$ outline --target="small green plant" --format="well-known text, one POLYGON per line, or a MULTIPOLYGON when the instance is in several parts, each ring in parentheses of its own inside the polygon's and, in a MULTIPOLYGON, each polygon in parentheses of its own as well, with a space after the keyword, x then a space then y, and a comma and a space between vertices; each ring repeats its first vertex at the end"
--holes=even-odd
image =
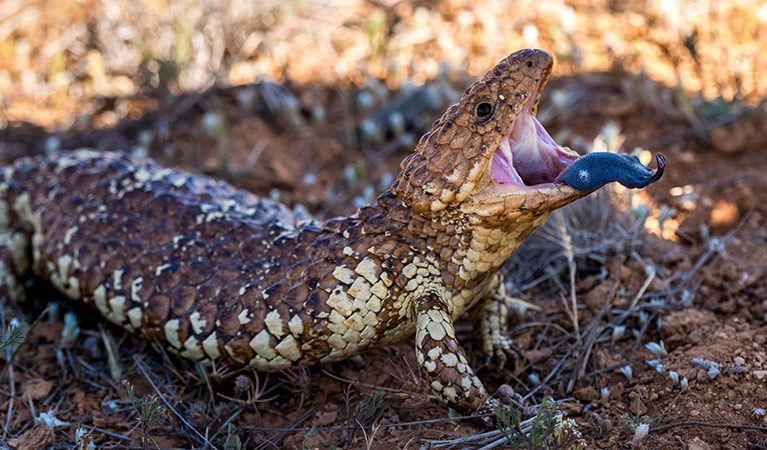
POLYGON ((518 409, 511 406, 494 408, 495 413, 498 418, 498 429, 506 438, 508 442, 513 444, 517 449, 521 444, 521 440, 520 436, 524 434, 521 428, 521 411, 518 409))
POLYGON ((546 396, 539 407, 536 416, 526 420, 522 420, 522 414, 517 408, 510 406, 493 408, 498 418, 498 428, 513 448, 520 449, 559 449, 563 448, 582 449, 586 446, 579 431, 575 427, 575 423, 570 419, 564 420, 562 414, 554 408, 554 402, 546 396))
POLYGON ((632 439, 630 443, 630 447, 639 447, 650 431, 650 425, 662 418, 663 414, 658 415, 651 419, 647 424, 640 420, 640 414, 642 402, 641 393, 636 398, 636 405, 634 414, 630 411, 622 417, 628 423, 615 432, 619 433, 627 429, 633 430, 632 439))
POLYGON ((675 371, 669 371, 668 373, 670 378, 672 381, 675 387, 679 387, 680 389, 684 390, 686 389, 688 385, 688 381, 686 377, 680 379, 678 373, 675 371))
POLYGON ((35 422, 43 423, 47 427, 49 431, 52 443, 54 440, 54 430, 59 427, 71 425, 69 423, 61 420, 55 417, 55 412, 51 409, 44 413, 41 413, 35 418, 35 422))
POLYGON ((709 379, 713 380, 719 375, 721 374, 720 366, 718 363, 708 360, 700 358, 692 358, 691 363, 694 367, 705 370, 709 379))
POLYGON ((664 343, 661 339, 660 343, 650 342, 644 346, 652 353, 656 355, 664 357, 669 355, 665 347, 664 343))
POLYGON ((540 406, 537 414, 531 428, 529 435, 529 439, 530 445, 527 447, 533 449, 544 448, 551 448, 549 438, 553 436, 554 430, 560 419, 560 414, 553 410, 553 401, 549 398, 545 398, 540 406))
POLYGON ((78 424, 75 433, 75 448, 78 450, 95 450, 96 447, 92 439, 91 432, 78 424))
POLYGON ((631 382, 633 377, 633 372, 630 366, 626 365, 627 366, 622 367, 619 369, 622 374, 626 377, 629 382, 631 382))
POLYGON ((532 372, 528 374, 528 379, 533 386, 537 386, 541 384, 541 380, 539 375, 535 372, 532 372))
MULTIPOLYGON (((48 316, 47 321, 50 323, 54 322, 59 321, 60 307, 61 306, 57 303, 51 303, 48 307, 48 316)), ((56 150, 52 151, 55 153, 56 150)))
POLYGON ((557 443, 555 448, 565 448, 579 450, 587 448, 587 445, 585 441, 582 437, 582 433, 577 428, 574 419, 564 419, 561 414, 557 416, 559 422, 555 425, 554 434, 557 443))
POLYGON ((166 414, 166 408, 159 404, 158 399, 156 395, 151 395, 140 398, 137 398, 133 387, 127 380, 123 380, 123 384, 127 391, 132 405, 139 415, 140 424, 142 433, 142 445, 144 450, 149 450, 149 439, 159 450, 159 447, 155 440, 149 434, 150 431, 157 426, 161 418, 166 414))
POLYGON ((648 359, 647 364, 654 368, 658 373, 662 374, 664 373, 664 369, 662 364, 661 364, 660 360, 649 360, 648 359))
POLYGON ((238 435, 235 434, 236 430, 235 426, 229 422, 227 429, 227 437, 223 447, 226 450, 241 450, 241 442, 238 435))
POLYGON ((77 317, 74 313, 68 312, 64 315, 64 326, 62 330, 61 336, 65 346, 69 347, 73 344, 79 336, 81 331, 78 325, 77 317))
POLYGON ((358 406, 356 415, 359 422, 363 423, 374 416, 381 406, 383 402, 383 396, 382 392, 377 392, 371 396, 367 395, 363 396, 358 406))
POLYGON ((618 325, 613 328, 612 333, 611 339, 612 343, 613 344, 617 343, 620 339, 622 339, 624 335, 626 330, 626 326, 624 325, 618 325))
POLYGON ((631 445, 632 447, 636 447, 640 446, 642 442, 649 432, 649 424, 639 423, 634 429, 634 433, 632 438, 631 445))
POLYGON ((24 333, 20 329, 18 325, 14 323, 12 323, 2 328, 0 332, 0 351, 7 349, 14 350, 17 346, 23 342, 24 338, 24 333))
POLYGON ((308 442, 310 439, 318 434, 316 425, 313 425, 302 441, 302 450, 309 450, 312 448, 309 444, 308 442))
POLYGON ((0 350, 6 350, 5 358, 7 363, 0 373, 0 382, 4 379, 14 362, 22 348, 24 343, 31 333, 38 325, 48 312, 48 308, 46 308, 27 329, 23 334, 17 320, 13 319, 9 325, 2 329, 2 334, 0 337, 0 350))

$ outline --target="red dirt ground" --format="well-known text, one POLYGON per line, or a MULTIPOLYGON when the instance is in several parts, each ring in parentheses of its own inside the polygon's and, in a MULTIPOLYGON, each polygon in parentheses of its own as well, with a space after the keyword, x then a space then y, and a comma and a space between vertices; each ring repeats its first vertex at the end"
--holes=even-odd
MULTIPOLYGON (((625 75, 597 75, 554 81, 548 91, 574 86, 592 93, 588 100, 574 104, 567 125, 571 142, 591 141, 608 120, 617 123, 626 138, 626 149, 676 135, 680 138, 651 150, 662 150, 668 159, 667 174, 647 192, 654 201, 678 209, 676 242, 648 234, 642 261, 616 254, 606 263, 607 277, 583 277, 578 286, 581 324, 590 322, 607 299, 614 308, 625 308, 646 279, 645 261, 652 261, 665 276, 654 279, 647 291, 665 292, 673 285, 674 276, 689 274, 704 254, 709 260, 694 272, 696 293, 689 305, 659 314, 661 329, 651 325, 641 343, 663 340, 669 353, 661 365, 690 380, 684 392, 645 362, 656 357, 629 336, 596 347, 585 376, 568 393, 564 377, 547 389, 549 394, 562 402, 560 408, 576 421, 587 442, 595 448, 626 448, 634 432, 630 421, 651 423, 652 431, 642 447, 673 446, 698 449, 745 448, 766 437, 767 420, 754 408, 766 408, 767 340, 767 231, 764 225, 767 214, 767 121, 764 116, 740 117, 706 138, 681 136, 682 125, 666 122, 648 108, 624 106, 632 101, 619 86, 625 75), (714 379, 690 363, 694 357, 719 362, 721 374, 714 379), (628 363, 634 369, 630 381, 614 367, 628 363), (610 389, 608 396, 598 394, 604 386, 610 389)), ((482 431, 469 422, 447 420, 447 409, 429 398, 424 385, 407 369, 414 366, 410 345, 403 344, 312 371, 259 377, 272 400, 246 406, 224 397, 248 398, 229 381, 202 378, 196 369, 174 358, 166 370, 150 347, 118 329, 106 327, 118 342, 124 377, 133 382, 141 395, 155 392, 145 377, 150 376, 190 425, 220 445, 226 433, 218 428, 230 420, 248 449, 271 439, 281 448, 356 448, 365 447, 365 433, 355 423, 393 424, 443 418, 442 422, 381 428, 373 435, 371 448, 420 448, 424 440, 469 436, 482 431), (378 400, 382 402, 366 416, 359 408, 378 400), (279 428, 293 429, 280 435, 279 428)), ((220 176, 267 196, 276 187, 284 201, 308 203, 313 211, 332 214, 352 211, 350 202, 328 199, 329 186, 359 194, 365 183, 377 182, 383 172, 393 172, 405 150, 398 151, 356 183, 344 181, 339 167, 367 163, 364 153, 350 153, 335 127, 302 119, 307 131, 293 136, 278 124, 235 111, 231 113, 227 161, 222 162, 215 141, 194 128, 201 115, 195 111, 174 124, 167 140, 179 147, 194 139, 201 150, 170 155, 153 142, 149 153, 165 162, 220 176), (262 139, 268 142, 249 174, 235 173, 227 167, 247 167, 249 157, 262 139), (314 173, 317 181, 307 185, 305 173, 314 173), (312 159, 300 158, 309 149, 312 159)), ((72 443, 73 429, 58 428, 53 434, 41 424, 33 425, 28 404, 35 404, 36 414, 52 409, 59 420, 91 426, 139 441, 140 433, 125 392, 110 377, 95 314, 78 308, 83 335, 71 348, 61 347, 61 322, 48 322, 36 328, 13 370, 14 391, 3 390, 0 418, 14 438, 8 444, 15 449, 72 443), (14 398, 12 414, 8 416, 10 393, 14 398)), ((536 336, 531 329, 514 335, 535 372, 546 375, 559 360, 546 347, 534 348, 536 336)), ((171 414, 151 434, 161 448, 190 446, 188 432, 171 414)), ((554 294, 541 297, 541 302, 545 310, 516 321, 514 331, 531 321, 547 321, 571 331, 572 327, 554 294)), ((478 371, 493 389, 510 378, 493 365, 478 371)), ((129 443, 99 430, 90 434, 96 444, 120 447, 129 443)), ((477 367, 482 362, 465 327, 458 329, 477 367)), ((207 100, 233 110, 229 94, 213 91, 207 100)), ((62 298, 41 286, 32 286, 33 297, 42 301, 62 298)), ((299 98, 314 101, 321 89, 294 87, 299 98)), ((565 126, 555 121, 549 127, 555 133, 565 126)), ((325 104, 333 104, 332 94, 324 93, 325 104)), ((602 319, 612 320, 612 311, 602 319)))

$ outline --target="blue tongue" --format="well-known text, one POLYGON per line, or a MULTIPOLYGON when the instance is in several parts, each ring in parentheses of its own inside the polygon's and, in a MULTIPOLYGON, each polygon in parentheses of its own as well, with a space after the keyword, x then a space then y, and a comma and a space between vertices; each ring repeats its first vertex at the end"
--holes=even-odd
POLYGON ((578 190, 585 191, 591 191, 611 182, 617 182, 628 188, 642 188, 660 179, 665 169, 665 159, 661 153, 656 154, 657 169, 653 170, 643 165, 636 156, 626 155, 604 152, 594 152, 578 158, 566 171, 559 176, 557 180, 565 183, 578 190))

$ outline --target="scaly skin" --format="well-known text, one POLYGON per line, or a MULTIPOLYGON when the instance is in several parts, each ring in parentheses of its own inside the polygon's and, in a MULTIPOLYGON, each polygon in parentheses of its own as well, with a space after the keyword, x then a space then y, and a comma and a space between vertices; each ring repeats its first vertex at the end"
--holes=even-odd
POLYGON ((301 219, 284 207, 218 182, 120 154, 85 150, 17 161, 0 175, 0 295, 17 299, 24 295, 19 281, 29 269, 67 295, 95 307, 110 321, 159 342, 180 355, 201 362, 213 360, 235 366, 251 366, 260 371, 275 371, 298 365, 308 366, 341 360, 367 349, 414 338, 416 356, 428 385, 444 403, 462 412, 472 412, 493 402, 467 362, 454 333, 453 322, 470 309, 485 351, 498 354, 511 349, 503 329, 507 312, 499 268, 534 229, 543 224, 552 211, 587 194, 557 183, 527 188, 497 188, 490 174, 490 160, 500 141, 525 104, 535 103, 553 63, 545 52, 528 50, 514 53, 469 88, 421 140, 390 189, 352 216, 320 222, 301 219), (476 105, 482 100, 493 104, 492 117, 479 119, 476 105))

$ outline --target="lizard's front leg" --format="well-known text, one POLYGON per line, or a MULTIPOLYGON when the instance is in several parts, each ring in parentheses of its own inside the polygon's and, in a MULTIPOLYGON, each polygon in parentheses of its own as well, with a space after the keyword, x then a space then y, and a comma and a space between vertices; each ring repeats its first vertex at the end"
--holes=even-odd
POLYGON ((435 294, 427 294, 415 302, 416 321, 416 340, 415 344, 416 358, 423 374, 431 389, 438 398, 449 406, 463 413, 473 413, 486 404, 488 397, 486 390, 469 365, 456 339, 452 319, 444 302, 435 294))
POLYGON ((488 362, 494 356, 498 358, 499 366, 503 368, 509 354, 517 361, 518 353, 515 349, 512 339, 507 334, 508 316, 513 312, 511 298, 507 295, 502 274, 497 274, 492 282, 490 294, 478 302, 469 312, 469 317, 476 335, 483 351, 488 357, 488 362))

